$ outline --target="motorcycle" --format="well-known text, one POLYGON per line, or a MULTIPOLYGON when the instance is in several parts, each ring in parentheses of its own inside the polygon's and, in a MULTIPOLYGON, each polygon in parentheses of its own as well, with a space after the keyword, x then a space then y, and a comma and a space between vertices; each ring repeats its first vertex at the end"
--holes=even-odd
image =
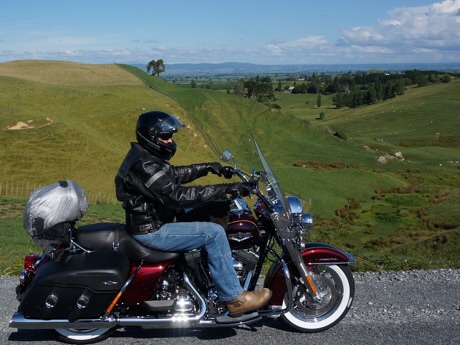
POLYGON ((257 143, 253 141, 262 169, 248 174, 238 169, 234 158, 228 150, 221 155, 226 162, 233 161, 233 174, 252 185, 252 207, 242 198, 234 199, 226 232, 232 251, 234 266, 244 290, 254 290, 265 275, 263 286, 271 289, 273 293, 268 305, 260 310, 237 317, 229 316, 224 303, 218 298, 209 270, 205 252, 198 250, 187 252, 163 252, 144 247, 128 234, 122 223, 101 223, 76 227, 76 223, 84 214, 88 205, 84 191, 72 180, 63 181, 38 189, 31 194, 25 212, 24 227, 45 252, 39 255, 33 253, 25 257, 23 270, 16 290, 19 306, 8 326, 19 329, 52 329, 61 341, 77 344, 95 343, 112 335, 118 328, 131 326, 173 328, 233 327, 256 322, 266 317, 277 318, 291 329, 300 332, 321 332, 334 326, 344 318, 352 304, 355 290, 353 277, 349 265, 355 261, 352 255, 328 244, 304 242, 304 237, 313 225, 312 214, 304 213, 301 198, 285 195, 257 143), (272 262, 268 270, 265 264, 272 262))

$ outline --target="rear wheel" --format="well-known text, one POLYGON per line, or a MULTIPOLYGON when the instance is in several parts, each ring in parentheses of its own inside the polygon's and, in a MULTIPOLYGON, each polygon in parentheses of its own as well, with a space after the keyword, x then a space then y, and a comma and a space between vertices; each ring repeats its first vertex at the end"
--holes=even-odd
MULTIPOLYGON (((293 286, 293 295, 294 299, 292 309, 281 316, 281 321, 291 328, 301 332, 320 332, 330 328, 337 324, 346 315, 350 308, 354 297, 355 288, 354 285, 354 279, 348 266, 328 265, 317 265, 312 267, 313 280, 318 290, 321 300, 316 302, 306 290, 303 284, 297 283, 293 286)), ((283 307, 286 307, 287 294, 283 303, 283 307)))
POLYGON ((111 336, 116 330, 116 326, 111 328, 104 328, 82 329, 63 328, 53 329, 57 334, 60 341, 72 344, 90 344, 98 342, 103 340, 111 336))

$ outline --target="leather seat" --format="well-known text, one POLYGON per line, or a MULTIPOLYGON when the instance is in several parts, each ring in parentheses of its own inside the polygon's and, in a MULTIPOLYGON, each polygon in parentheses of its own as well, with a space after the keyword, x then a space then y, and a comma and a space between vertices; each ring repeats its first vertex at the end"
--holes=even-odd
POLYGON ((74 235, 74 241, 84 248, 91 251, 98 250, 115 250, 127 256, 129 260, 151 262, 159 262, 176 259, 181 253, 175 252, 169 252, 161 251, 149 248, 136 241, 126 230, 124 225, 120 223, 99 223, 79 227, 74 235))

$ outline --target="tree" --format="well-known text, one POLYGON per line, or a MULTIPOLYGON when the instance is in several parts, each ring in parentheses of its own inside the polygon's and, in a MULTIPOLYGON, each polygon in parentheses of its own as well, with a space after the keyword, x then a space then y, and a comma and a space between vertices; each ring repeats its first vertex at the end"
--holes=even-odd
POLYGON ((233 93, 236 95, 245 97, 246 95, 246 91, 244 85, 244 80, 238 80, 238 81, 235 85, 233 89, 233 93))
POLYGON ((282 91, 282 83, 280 79, 278 82, 278 85, 276 89, 274 90, 280 92, 282 91))
POLYGON ((371 84, 368 88, 365 94, 365 104, 372 104, 377 102, 377 96, 376 89, 374 84, 371 84))
POLYGON ((321 93, 318 93, 317 100, 317 107, 320 108, 322 104, 321 99, 321 93))
POLYGON ((447 74, 445 74, 440 78, 442 79, 440 79, 442 83, 449 83, 451 81, 451 77, 447 74))
POLYGON ((303 83, 299 85, 295 85, 293 90, 292 91, 293 94, 307 93, 307 91, 308 87, 306 83, 303 83))
POLYGON ((345 106, 346 106, 346 95, 340 92, 338 92, 333 98, 333 104, 337 105, 336 106, 336 108, 341 108, 345 106))
POLYGON ((161 73, 165 71, 165 67, 163 59, 158 59, 160 60, 152 60, 148 63, 147 68, 147 73, 150 73, 150 70, 152 70, 152 75, 156 75, 158 78, 160 74, 161 73))
POLYGON ((244 81, 244 86, 247 91, 247 99, 255 98, 259 102, 266 103, 270 100, 274 100, 275 97, 272 85, 272 81, 270 77, 262 77, 258 76, 251 79, 245 82, 244 81))

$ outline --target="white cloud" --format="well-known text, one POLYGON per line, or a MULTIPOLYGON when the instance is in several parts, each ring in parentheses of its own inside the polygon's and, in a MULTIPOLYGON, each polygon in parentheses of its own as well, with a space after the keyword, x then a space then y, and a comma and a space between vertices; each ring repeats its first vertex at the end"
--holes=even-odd
POLYGON ((375 27, 356 27, 342 31, 342 37, 336 45, 341 46, 367 47, 374 46, 386 47, 395 54, 408 56, 413 54, 414 58, 420 59, 420 54, 427 57, 434 52, 438 52, 437 59, 441 56, 448 60, 447 51, 456 51, 460 53, 460 0, 445 0, 428 6, 397 8, 389 12, 390 18, 379 21, 375 27))
POLYGON ((441 3, 436 3, 430 6, 430 12, 441 14, 450 14, 455 13, 458 17, 460 14, 459 9, 460 5, 460 1, 458 0, 451 0, 449 1, 444 1, 441 3))
POLYGON ((265 45, 265 51, 267 54, 280 55, 288 55, 296 51, 306 51, 319 48, 320 47, 328 44, 327 40, 322 36, 309 36, 301 38, 290 41, 282 42, 273 42, 269 44, 265 45))
POLYGON ((299 49, 306 48, 314 48, 328 43, 326 39, 322 36, 309 36, 307 37, 301 38, 293 41, 287 42, 283 45, 284 47, 289 48, 299 49))
POLYGON ((458 62, 460 54, 460 0, 446 0, 427 6, 396 8, 388 13, 389 17, 378 21, 374 26, 357 26, 342 30, 340 38, 332 45, 324 36, 309 36, 289 41, 278 40, 265 45, 260 57, 268 59, 285 57, 300 63, 325 63, 398 62, 402 61, 419 62, 450 62, 458 62))

